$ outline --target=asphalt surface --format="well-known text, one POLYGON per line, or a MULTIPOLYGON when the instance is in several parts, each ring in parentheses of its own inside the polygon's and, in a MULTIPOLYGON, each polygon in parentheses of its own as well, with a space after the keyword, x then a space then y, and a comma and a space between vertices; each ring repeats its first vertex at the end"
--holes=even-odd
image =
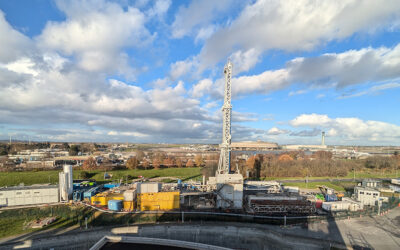
POLYGON ((12 249, 17 246, 37 249, 54 247, 58 249, 87 249, 104 235, 128 235, 144 237, 151 237, 182 240, 243 249, 326 249, 332 247, 338 248, 359 249, 400 249, 400 206, 381 216, 376 216, 327 221, 287 227, 245 223, 225 223, 221 222, 170 224, 135 225, 128 227, 104 227, 85 230, 73 228, 69 230, 48 231, 39 233, 21 235, 0 240, 0 249, 12 249), (82 242, 83 245, 71 246, 72 242, 82 242))

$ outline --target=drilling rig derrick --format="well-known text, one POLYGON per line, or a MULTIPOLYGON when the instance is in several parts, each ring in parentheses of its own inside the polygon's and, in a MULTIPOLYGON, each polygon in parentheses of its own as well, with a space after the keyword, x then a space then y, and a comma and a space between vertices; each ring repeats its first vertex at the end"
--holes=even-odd
POLYGON ((231 151, 231 117, 232 113, 231 96, 231 83, 232 69, 233 65, 229 60, 224 68, 225 82, 224 99, 224 103, 222 107, 223 119, 223 131, 222 142, 220 145, 220 152, 221 150, 217 174, 229 174, 231 169, 230 167, 231 163, 230 161, 231 151))

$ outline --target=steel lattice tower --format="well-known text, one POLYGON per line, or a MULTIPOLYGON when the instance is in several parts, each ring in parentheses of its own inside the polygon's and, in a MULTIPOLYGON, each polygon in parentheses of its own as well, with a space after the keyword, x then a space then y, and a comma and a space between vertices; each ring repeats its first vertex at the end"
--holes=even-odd
POLYGON ((232 111, 231 98, 231 83, 232 67, 233 67, 232 63, 228 60, 228 61, 224 68, 225 80, 224 103, 222 107, 223 117, 223 133, 222 142, 220 145, 220 156, 217 174, 230 174, 230 166, 231 144, 231 115, 232 111))

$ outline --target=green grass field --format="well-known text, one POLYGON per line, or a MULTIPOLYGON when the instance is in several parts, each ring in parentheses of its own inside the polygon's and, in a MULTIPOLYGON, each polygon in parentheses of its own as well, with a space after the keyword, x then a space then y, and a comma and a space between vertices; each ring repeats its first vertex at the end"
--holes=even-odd
MULTIPOLYGON (((121 178, 124 180, 130 176, 132 178, 137 178, 138 176, 142 176, 146 178, 165 177, 175 177, 184 180, 194 179, 198 179, 201 174, 201 168, 166 168, 164 169, 136 170, 123 170, 107 171, 107 173, 113 173, 112 180, 120 180, 121 178)), ((23 182, 26 185, 49 183, 53 184, 58 183, 58 173, 62 170, 55 170, 53 171, 37 171, 15 172, 0 172, 0 186, 9 186, 18 185, 23 182)), ((104 171, 100 171, 96 170, 97 171, 86 171, 91 174, 90 178, 94 179, 99 182, 103 181, 104 171)), ((79 175, 82 170, 73 170, 74 179, 79 179, 79 175)))
MULTIPOLYGON (((396 178, 400 177, 400 170, 398 173, 394 172, 383 172, 379 171, 379 172, 368 171, 365 171, 361 172, 356 172, 355 178, 357 179, 364 178, 396 178)), ((349 172, 346 176, 342 177, 338 176, 337 177, 321 176, 313 176, 308 178, 309 180, 322 179, 352 179, 354 176, 353 172, 349 172)), ((265 180, 305 180, 305 177, 266 177, 265 180)))
POLYGON ((343 192, 346 191, 346 188, 351 188, 355 186, 357 184, 354 182, 309 182, 308 184, 304 182, 300 182, 296 183, 282 183, 286 186, 296 186, 300 188, 317 189, 318 189, 318 186, 323 186, 323 185, 334 189, 337 191, 343 192))
POLYGON ((58 206, 30 208, 9 210, 5 210, 0 212, 0 238, 27 233, 35 232, 43 229, 39 229, 27 228, 25 225, 34 220, 41 219, 48 217, 53 216, 57 217, 57 220, 49 226, 42 228, 45 229, 54 229, 65 228, 74 225, 76 225, 83 221, 85 216, 90 216, 93 212, 89 209, 82 207, 72 207, 64 205, 58 206))

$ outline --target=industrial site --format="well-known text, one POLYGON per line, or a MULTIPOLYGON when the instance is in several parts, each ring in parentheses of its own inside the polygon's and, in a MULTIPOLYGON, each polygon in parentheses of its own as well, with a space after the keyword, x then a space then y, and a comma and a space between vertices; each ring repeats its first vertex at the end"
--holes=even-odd
MULTIPOLYGON (((237 158, 233 163, 232 153, 236 150, 243 154, 261 155, 255 151, 281 152, 280 158, 288 158, 291 150, 300 150, 308 152, 314 152, 337 155, 337 148, 325 146, 325 136, 323 132, 321 145, 290 145, 282 147, 272 143, 258 142, 249 142, 231 143, 231 118, 232 114, 231 97, 231 86, 232 64, 229 60, 224 69, 225 79, 225 97, 222 109, 223 115, 222 142, 219 146, 219 160, 215 172, 206 178, 205 173, 187 181, 167 176, 167 182, 155 181, 158 177, 150 178, 141 177, 136 178, 113 180, 112 171, 104 169, 103 178, 99 183, 94 179, 74 179, 74 168, 92 169, 87 167, 89 162, 94 160, 94 167, 106 158, 99 156, 95 158, 88 156, 69 156, 69 152, 63 153, 59 150, 55 150, 51 160, 51 150, 44 153, 46 160, 39 152, 27 151, 9 155, 7 160, 12 162, 15 169, 32 169, 28 164, 40 169, 61 168, 55 185, 50 184, 26 186, 22 183, 16 186, 4 186, 0 188, 0 206, 2 210, 19 209, 38 206, 63 204, 68 206, 85 208, 101 214, 134 215, 153 214, 172 215, 170 220, 182 223, 189 220, 202 220, 211 215, 226 219, 226 216, 233 216, 233 221, 247 221, 251 218, 257 224, 259 220, 269 224, 278 224, 285 227, 318 221, 366 216, 381 216, 399 205, 400 178, 356 179, 354 170, 353 187, 349 186, 343 191, 323 185, 307 188, 284 184, 276 180, 257 180, 254 172, 241 173, 237 158), (196 219, 193 215, 201 216, 196 219)), ((202 146, 195 149, 195 145, 179 149, 172 149, 175 153, 180 151, 210 153, 218 156, 218 150, 212 146, 202 146)), ((57 216, 43 217, 28 225, 32 228, 47 228, 57 221, 57 216)), ((129 166, 132 155, 126 161, 114 155, 112 164, 129 166)), ((96 243, 91 249, 106 249, 112 237, 96 243)), ((354 150, 349 155, 343 154, 342 158, 354 159, 371 154, 367 152, 357 154, 354 150)), ((88 230, 88 224, 97 224, 92 216, 78 223, 88 230)), ((157 159, 153 159, 151 165, 155 167, 157 159)), ((190 164, 191 159, 185 159, 185 165, 190 164)), ((308 185, 309 175, 303 178, 308 185)), ((144 158, 140 162, 135 158, 134 164, 142 163, 144 158)), ((202 160, 193 159, 200 166, 202 160)), ((207 249, 205 245, 194 249, 207 249)), ((339 152, 349 152, 343 149, 339 152)), ((138 157, 137 151, 133 157, 138 157)), ((84 247, 78 244, 76 248, 84 247)), ((13 144, 10 138, 9 145, 13 144)), ((133 239, 125 239, 129 242, 133 239)))
POLYGON ((400 118, 397 114, 400 101, 400 0, 184 0, 0 0, 0 250, 26 249, 75 250, 157 249, 176 250, 262 250, 290 249, 303 250, 341 249, 400 250, 400 118))

